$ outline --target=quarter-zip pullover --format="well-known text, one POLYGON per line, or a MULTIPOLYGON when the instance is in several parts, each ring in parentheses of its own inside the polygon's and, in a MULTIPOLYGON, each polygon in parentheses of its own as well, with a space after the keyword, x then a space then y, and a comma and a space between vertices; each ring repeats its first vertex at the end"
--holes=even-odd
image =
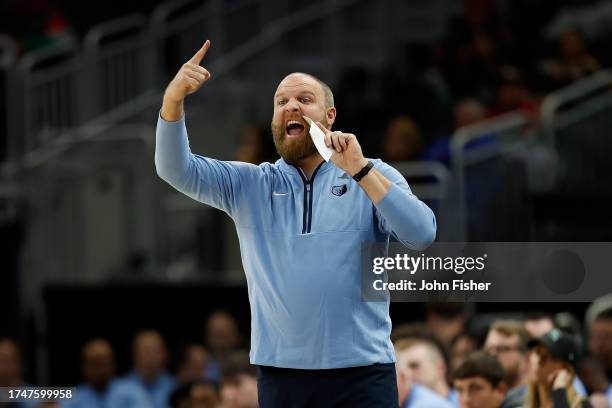
POLYGON ((300 369, 342 368, 396 362, 390 337, 391 325, 388 302, 364 302, 361 297, 361 242, 387 242, 391 235, 411 249, 424 249, 435 239, 436 221, 432 211, 412 193, 405 179, 393 168, 379 160, 373 160, 376 168, 394 184, 379 203, 374 204, 360 186, 347 174, 331 162, 323 162, 308 180, 300 169, 280 159, 273 164, 264 162, 258 166, 241 162, 222 161, 191 154, 184 117, 176 122, 165 121, 159 116, 157 125, 155 160, 158 175, 179 191, 199 201, 224 211, 233 219, 237 229, 251 310, 251 364, 300 369))

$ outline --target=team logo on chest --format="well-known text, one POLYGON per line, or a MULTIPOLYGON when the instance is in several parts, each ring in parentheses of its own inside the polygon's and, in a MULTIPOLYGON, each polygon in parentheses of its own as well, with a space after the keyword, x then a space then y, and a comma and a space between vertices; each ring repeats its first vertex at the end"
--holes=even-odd
POLYGON ((337 196, 341 196, 346 193, 348 189, 347 184, 343 184, 341 185, 333 186, 331 190, 332 194, 336 195, 337 196))

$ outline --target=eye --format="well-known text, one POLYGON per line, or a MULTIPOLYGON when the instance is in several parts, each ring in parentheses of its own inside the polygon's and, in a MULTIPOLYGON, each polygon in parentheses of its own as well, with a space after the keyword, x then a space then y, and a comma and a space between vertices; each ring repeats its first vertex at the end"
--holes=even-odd
POLYGON ((285 99, 281 99, 277 101, 277 105, 280 106, 284 106, 282 105, 286 104, 286 100, 285 99))
POLYGON ((310 103, 312 101, 310 97, 303 97, 299 100, 303 103, 310 103))

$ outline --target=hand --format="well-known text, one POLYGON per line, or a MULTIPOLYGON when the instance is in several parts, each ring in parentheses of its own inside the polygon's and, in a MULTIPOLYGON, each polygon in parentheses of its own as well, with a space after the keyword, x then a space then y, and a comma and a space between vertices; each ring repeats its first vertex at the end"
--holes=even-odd
POLYGON ((552 386, 553 390, 556 389, 565 389, 571 384, 572 380, 572 376, 568 370, 564 369, 559 370, 555 371, 550 375, 549 380, 552 380, 552 386))
POLYGON ((209 80, 211 76, 208 70, 199 65, 210 47, 210 40, 206 40, 202 47, 196 53, 191 59, 184 63, 178 72, 168 86, 165 92, 164 99, 177 103, 183 101, 185 97, 199 90, 205 82, 209 80))
POLYGON ((359 143, 355 135, 350 133, 345 133, 337 131, 331 131, 324 127, 320 122, 316 122, 317 126, 325 133, 325 142, 326 146, 335 150, 331 157, 332 162, 351 176, 353 176, 361 170, 368 162, 364 157, 359 143))

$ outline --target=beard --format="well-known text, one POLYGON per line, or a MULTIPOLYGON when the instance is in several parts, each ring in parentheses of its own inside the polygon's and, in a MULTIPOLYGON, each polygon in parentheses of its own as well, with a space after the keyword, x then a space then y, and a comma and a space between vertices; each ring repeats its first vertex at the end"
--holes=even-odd
POLYGON ((304 129, 306 134, 296 139, 286 139, 286 127, 282 124, 276 124, 272 121, 271 126, 271 130, 273 137, 274 144, 279 155, 288 162, 294 163, 317 153, 317 149, 308 133, 306 132, 307 128, 304 129))

